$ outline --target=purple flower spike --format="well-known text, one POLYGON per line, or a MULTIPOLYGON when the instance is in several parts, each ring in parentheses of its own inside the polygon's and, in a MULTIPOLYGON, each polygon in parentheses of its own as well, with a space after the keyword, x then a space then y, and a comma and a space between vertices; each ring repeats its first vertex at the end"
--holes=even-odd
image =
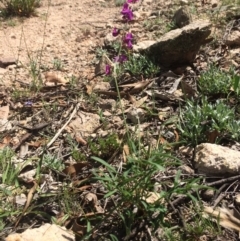
POLYGON ((132 42, 130 40, 127 44, 127 47, 130 49, 132 49, 133 45, 132 47, 132 42))
POLYGON ((123 55, 118 55, 120 56, 116 56, 114 59, 114 62, 123 63, 125 61, 127 61, 127 56, 123 55))
POLYGON ((129 7, 128 3, 124 3, 122 11, 125 11, 129 9, 129 7))
POLYGON ((128 0, 127 3, 134 3, 138 2, 138 0, 128 0))
POLYGON ((128 43, 128 42, 133 40, 133 36, 132 33, 127 33, 124 39, 124 42, 127 43, 128 43))
POLYGON ((114 37, 118 36, 119 32, 120 32, 119 29, 118 30, 115 26, 112 32, 112 34, 114 37))
POLYGON ((133 36, 132 33, 127 33, 124 39, 124 43, 126 43, 128 48, 131 49, 132 49, 133 46, 132 45, 133 36))
POLYGON ((110 75, 111 73, 111 69, 110 65, 107 64, 105 68, 105 73, 106 75, 110 75))
POLYGON ((133 13, 131 9, 129 7, 128 3, 124 3, 123 8, 121 12, 121 13, 125 19, 129 20, 130 22, 133 18, 133 13))

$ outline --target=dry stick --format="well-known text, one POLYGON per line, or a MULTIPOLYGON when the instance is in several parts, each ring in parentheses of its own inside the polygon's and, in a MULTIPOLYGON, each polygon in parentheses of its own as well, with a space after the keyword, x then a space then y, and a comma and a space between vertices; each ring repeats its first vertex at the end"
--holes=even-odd
POLYGON ((55 141, 64 129, 69 123, 75 115, 76 114, 78 109, 80 105, 80 101, 75 107, 72 113, 67 121, 62 127, 55 135, 52 139, 47 145, 47 148, 49 148, 55 141))
POLYGON ((208 183, 206 183, 206 186, 210 186, 209 187, 217 185, 222 184, 229 182, 234 181, 238 179, 240 179, 240 175, 236 175, 238 176, 235 176, 219 180, 214 182, 208 183))
POLYGON ((222 199, 223 198, 224 198, 222 191, 228 184, 226 183, 224 184, 218 189, 217 190, 211 202, 211 205, 215 206, 213 207, 215 208, 222 199))
POLYGON ((27 196, 27 201, 21 215, 19 217, 15 224, 14 228, 16 228, 18 225, 20 221, 24 215, 30 204, 33 198, 34 192, 35 192, 38 185, 36 181, 33 181, 34 185, 30 190, 27 196))
MULTIPOLYGON (((216 181, 215 182, 207 183, 205 184, 206 188, 207 186, 210 187, 217 185, 222 184, 233 181, 240 179, 240 175, 238 175, 236 176, 227 178, 216 181)), ((191 199, 187 196, 182 196, 184 197, 180 197, 176 199, 173 202, 172 200, 172 205, 176 206, 178 204, 183 201, 187 199, 191 199)), ((191 194, 193 193, 195 192, 191 192, 191 194)))

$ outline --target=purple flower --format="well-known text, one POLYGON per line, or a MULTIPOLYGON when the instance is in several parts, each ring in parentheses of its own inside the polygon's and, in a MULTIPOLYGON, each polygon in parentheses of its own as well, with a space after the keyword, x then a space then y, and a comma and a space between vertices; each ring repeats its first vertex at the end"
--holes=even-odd
POLYGON ((106 75, 110 75, 111 73, 111 66, 107 64, 105 68, 105 73, 106 75))
POLYGON ((129 20, 130 22, 133 18, 133 13, 131 9, 129 7, 128 3, 124 3, 123 8, 121 12, 121 13, 125 19, 129 20))
POLYGON ((120 32, 119 29, 118 30, 115 26, 113 30, 112 29, 112 34, 114 37, 118 36, 119 32, 120 32))
POLYGON ((139 0, 127 0, 128 3, 135 3, 139 0))
POLYGON ((114 62, 124 63, 122 62, 127 61, 127 56, 123 55, 118 55, 120 56, 116 56, 114 59, 114 62))
POLYGON ((127 44, 127 47, 130 49, 132 49, 133 45, 132 47, 132 42, 130 40, 127 44))
POLYGON ((124 39, 124 43, 126 43, 128 48, 131 49, 132 49, 133 46, 132 45, 133 36, 132 33, 127 33, 124 39))
POLYGON ((124 42, 127 43, 128 43, 128 42, 133 40, 133 36, 132 33, 127 33, 124 39, 124 42))
POLYGON ((33 104, 33 102, 29 100, 27 101, 23 104, 27 107, 31 107, 33 104))

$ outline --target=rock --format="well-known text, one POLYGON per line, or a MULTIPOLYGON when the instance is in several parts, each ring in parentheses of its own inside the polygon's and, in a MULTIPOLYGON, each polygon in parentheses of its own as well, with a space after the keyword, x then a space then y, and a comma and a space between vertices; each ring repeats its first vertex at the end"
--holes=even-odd
POLYGON ((107 46, 112 46, 112 44, 118 41, 119 41, 120 37, 120 35, 119 35, 116 37, 113 36, 112 33, 109 33, 105 36, 104 41, 104 45, 107 46))
POLYGON ((71 233, 67 231, 64 227, 60 227, 54 224, 46 224, 38 228, 32 229, 28 229, 24 232, 20 234, 16 233, 17 234, 11 234, 4 240, 7 241, 74 241, 75 239, 74 234, 71 233))
POLYGON ((106 69, 106 65, 111 65, 111 63, 109 59, 108 59, 106 55, 103 55, 95 66, 95 75, 98 75, 105 74, 106 69))
POLYGON ((211 4, 212 8, 216 8, 218 6, 219 2, 218 0, 211 0, 211 4))
POLYGON ((132 121, 132 123, 136 124, 141 123, 144 121, 146 114, 146 113, 143 109, 139 108, 132 108, 127 114, 127 119, 128 119, 132 121))
POLYGON ((192 64, 201 46, 211 41, 207 39, 211 32, 211 23, 207 21, 202 21, 198 20, 180 29, 170 31, 164 35, 158 40, 153 43, 149 41, 140 42, 137 46, 133 46, 133 50, 137 52, 142 52, 142 54, 146 54, 160 64, 167 67, 175 65, 192 64))
POLYGON ((156 41, 150 40, 147 40, 139 42, 135 45, 133 45, 133 49, 135 52, 139 52, 144 51, 154 44, 156 44, 156 41))
POLYGON ((240 7, 238 6, 228 6, 226 13, 226 17, 229 19, 238 19, 240 16, 240 7))
POLYGON ((100 119, 99 115, 86 112, 82 111, 78 111, 78 112, 75 119, 71 121, 69 125, 67 126, 69 127, 77 134, 78 134, 84 138, 89 136, 100 124, 100 119))
POLYGON ((7 71, 8 70, 4 68, 0 68, 0 75, 2 75, 6 73, 7 71))
POLYGON ((235 203, 239 208, 240 204, 240 194, 237 194, 235 198, 235 203))
POLYGON ((206 143, 202 143, 204 144, 201 144, 196 147, 194 160, 195 164, 195 168, 197 169, 199 173, 210 175, 220 176, 225 175, 227 176, 232 175, 238 175, 240 170, 240 152, 238 151, 233 150, 227 147, 219 146, 221 145, 206 143))
POLYGON ((5 68, 10 65, 16 64, 17 62, 17 60, 13 57, 3 57, 1 58, 0 59, 0 67, 5 68))
POLYGON ((202 197, 204 201, 212 201, 210 200, 214 197, 215 193, 215 190, 211 189, 206 189, 208 190, 203 190, 201 194, 201 198, 202 197))
POLYGON ((99 104, 99 108, 100 108, 104 110, 108 109, 111 110, 116 106, 116 101, 113 99, 104 99, 102 100, 101 100, 99 104))
POLYGON ((51 72, 46 72, 45 75, 45 80, 44 84, 49 86, 50 84, 50 86, 54 84, 54 85, 58 85, 60 84, 64 85, 69 81, 65 79, 57 73, 51 72))
POLYGON ((238 30, 234 31, 233 31, 230 33, 225 41, 225 44, 228 46, 240 46, 240 31, 236 31, 238 30))
POLYGON ((188 7, 182 7, 176 11, 173 17, 173 18, 172 22, 173 21, 177 27, 181 28, 189 24, 190 24, 191 20, 191 16, 187 8, 188 7))
POLYGON ((180 4, 183 5, 188 5, 189 4, 188 0, 180 0, 180 4))

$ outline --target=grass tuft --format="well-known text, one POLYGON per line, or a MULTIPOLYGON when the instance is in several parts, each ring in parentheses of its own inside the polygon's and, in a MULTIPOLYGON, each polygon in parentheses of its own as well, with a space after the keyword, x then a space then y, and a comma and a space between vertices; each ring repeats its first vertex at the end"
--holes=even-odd
POLYGON ((41 0, 1 0, 0 2, 3 4, 4 8, 2 11, 3 15, 7 17, 10 16, 14 16, 29 17, 35 14, 35 8, 38 7, 39 7, 40 3, 41 0))

